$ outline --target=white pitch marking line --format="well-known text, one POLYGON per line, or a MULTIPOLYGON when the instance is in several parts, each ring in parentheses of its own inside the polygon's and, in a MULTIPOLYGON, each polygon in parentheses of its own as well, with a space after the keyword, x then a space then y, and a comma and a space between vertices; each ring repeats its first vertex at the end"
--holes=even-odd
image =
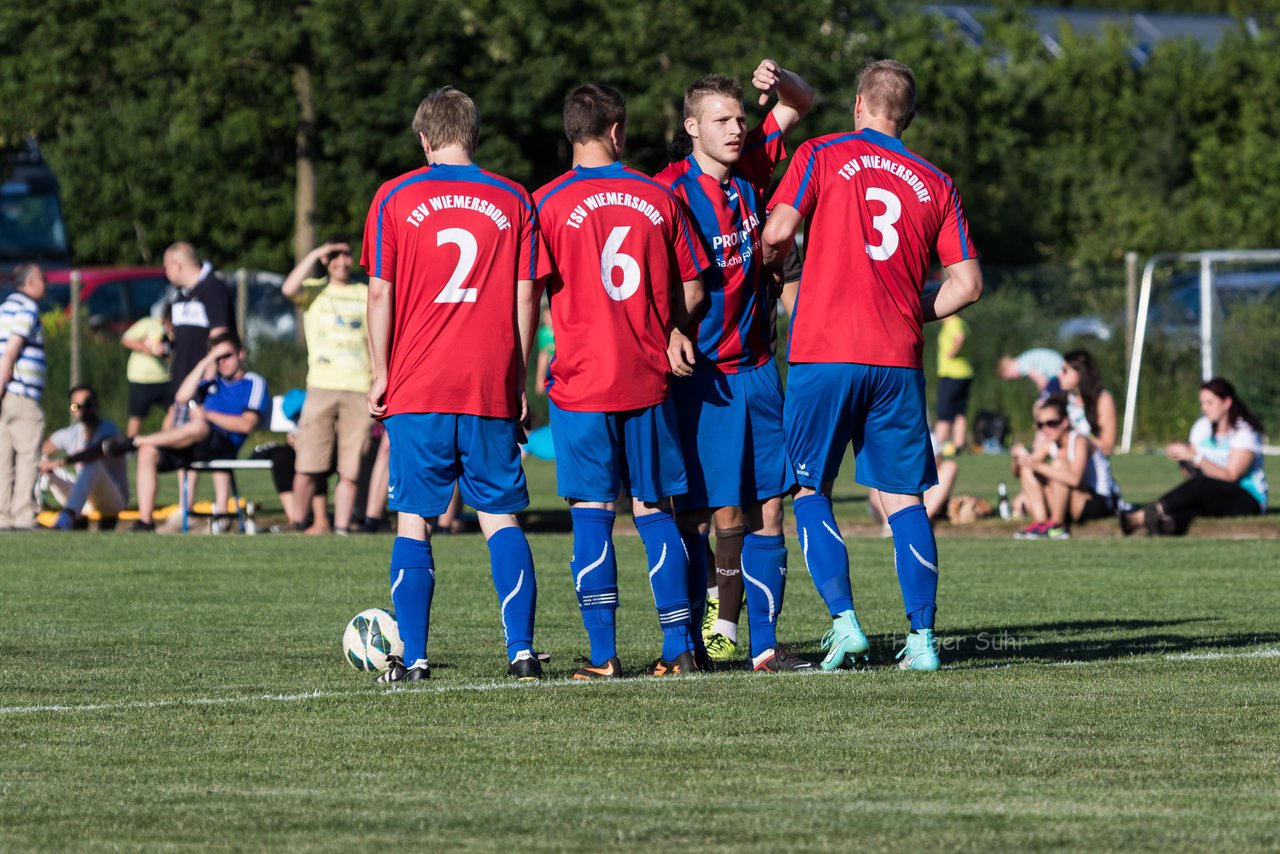
MULTIPOLYGON (((288 703, 319 699, 379 696, 397 697, 457 693, 481 693, 515 690, 540 690, 594 686, 597 690, 606 686, 658 685, 687 680, 702 681, 709 678, 763 678, 745 670, 683 677, 638 678, 589 682, 569 679, 547 681, 540 683, 499 682, 433 686, 425 688, 410 687, 365 688, 349 691, 319 690, 289 694, 232 696, 72 705, 0 706, 0 716, 31 714, 51 714, 229 705, 253 703, 288 703)), ((1280 657, 1280 648, 1265 648, 1241 653, 1178 653, 1157 657, 1135 656, 1126 663, 1133 664, 1163 661, 1186 662, 1280 657)), ((1076 661, 1046 663, 1038 666, 1079 666, 1102 664, 1106 661, 1076 661)), ((1007 664, 1000 667, 1037 666, 1033 664, 1007 664)), ((864 674, 871 671, 859 670, 852 674, 864 674)), ((841 674, 834 672, 828 674, 811 674, 836 676, 841 674)))

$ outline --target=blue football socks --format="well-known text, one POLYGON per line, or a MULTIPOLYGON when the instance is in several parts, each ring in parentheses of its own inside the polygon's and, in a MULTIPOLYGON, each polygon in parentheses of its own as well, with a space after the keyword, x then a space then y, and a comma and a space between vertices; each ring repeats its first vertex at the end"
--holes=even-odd
POLYGON ((619 603, 616 560, 611 537, 616 513, 605 509, 575 507, 570 509, 573 527, 574 555, 570 567, 584 625, 590 644, 590 661, 593 666, 600 666, 616 655, 616 636, 615 613, 619 603))
POLYGON ((801 547, 809 572, 819 593, 828 607, 829 613, 834 617, 853 608, 849 571, 848 553, 835 521, 830 498, 819 493, 795 499, 793 504, 801 547))
POLYGON ((508 660, 513 661, 517 653, 523 650, 532 652, 532 645, 537 589, 531 550, 523 532, 517 525, 498 530, 488 539, 492 579, 500 603, 500 614, 506 643, 508 660))
POLYGON ((685 652, 692 651, 691 616, 689 599, 688 562, 678 529, 672 516, 668 511, 635 517, 635 523, 647 553, 649 566, 649 577, 663 632, 662 659, 672 660, 685 652))
POLYGON ((913 505, 896 512, 888 519, 893 535, 896 567, 907 616, 912 630, 932 629, 934 625, 938 579, 938 559, 936 541, 924 505, 913 505))
POLYGON ((425 661, 430 608, 435 586, 434 564, 430 542, 398 537, 393 542, 390 569, 391 595, 399 632, 404 645, 404 662, 408 667, 420 660, 425 661))
POLYGON ((767 536, 748 533, 743 539, 742 568, 747 605, 751 655, 755 657, 777 645, 776 633, 777 620, 782 611, 786 577, 787 551, 783 535, 767 536))

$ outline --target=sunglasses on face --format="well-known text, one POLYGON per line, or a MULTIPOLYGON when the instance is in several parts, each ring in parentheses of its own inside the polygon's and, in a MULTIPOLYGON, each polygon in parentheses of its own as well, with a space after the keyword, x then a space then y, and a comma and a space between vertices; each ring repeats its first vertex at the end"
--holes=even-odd
POLYGON ((1065 417, 1052 420, 1038 421, 1036 423, 1037 428, 1042 429, 1052 429, 1061 426, 1065 420, 1065 417))
POLYGON ((220 363, 228 359, 236 358, 236 353, 232 352, 228 352, 215 356, 215 362, 220 363))

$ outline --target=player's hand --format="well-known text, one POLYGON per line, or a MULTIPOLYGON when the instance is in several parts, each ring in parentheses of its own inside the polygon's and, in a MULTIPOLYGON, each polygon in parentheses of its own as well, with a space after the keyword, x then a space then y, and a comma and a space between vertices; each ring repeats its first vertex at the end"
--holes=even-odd
POLYGON ((768 102, 770 96, 775 90, 781 78, 781 68, 774 60, 765 58, 761 61, 753 75, 752 84, 763 93, 758 98, 759 106, 765 106, 768 102))
POLYGON ((692 341, 678 329, 673 329, 670 336, 668 349, 667 353, 671 370, 676 377, 687 377, 692 375, 694 371, 693 366, 696 360, 696 352, 692 341))
POLYGON ((369 413, 372 418, 380 419, 385 416, 387 409, 385 398, 387 387, 386 377, 375 377, 366 398, 369 413))
POLYGON ((522 445, 527 444, 528 440, 528 435, 532 427, 532 421, 526 392, 522 392, 520 398, 520 415, 518 423, 518 443, 522 445))

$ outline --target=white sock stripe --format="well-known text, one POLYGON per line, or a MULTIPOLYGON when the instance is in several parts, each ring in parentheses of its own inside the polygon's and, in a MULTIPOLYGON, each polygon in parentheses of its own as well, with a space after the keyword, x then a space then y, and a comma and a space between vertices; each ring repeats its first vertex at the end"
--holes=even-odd
POLYGON ((809 539, 807 527, 802 529, 802 554, 806 563, 806 568, 811 570, 809 567, 808 557, 809 543, 809 539))
POLYGON ((909 545, 910 550, 917 560, 924 566, 936 574, 939 572, 938 567, 923 558, 913 545, 909 545))
POLYGON ((747 573, 744 568, 742 574, 745 579, 762 590, 767 598, 769 607, 768 614, 770 623, 775 622, 775 601, 771 590, 764 584, 747 573))
POLYGON ((575 579, 575 589, 580 591, 583 577, 588 573, 603 564, 607 558, 610 545, 609 541, 606 540, 603 551, 598 559, 579 572, 575 579))
POLYGON ((396 579, 391 588, 391 595, 394 596, 396 590, 402 581, 404 577, 404 568, 400 569, 396 579))
POLYGON ((500 608, 500 615, 503 627, 504 639, 509 638, 505 609, 512 599, 518 594, 522 587, 524 575, 524 570, 521 570, 515 587, 502 601, 500 608))
POLYGON ((662 551, 659 560, 655 566, 650 571, 648 575, 651 581, 653 576, 664 566, 667 555, 667 544, 663 543, 662 551))
POLYGON ((824 520, 822 522, 822 527, 826 530, 843 546, 844 544, 843 539, 839 533, 824 520))

